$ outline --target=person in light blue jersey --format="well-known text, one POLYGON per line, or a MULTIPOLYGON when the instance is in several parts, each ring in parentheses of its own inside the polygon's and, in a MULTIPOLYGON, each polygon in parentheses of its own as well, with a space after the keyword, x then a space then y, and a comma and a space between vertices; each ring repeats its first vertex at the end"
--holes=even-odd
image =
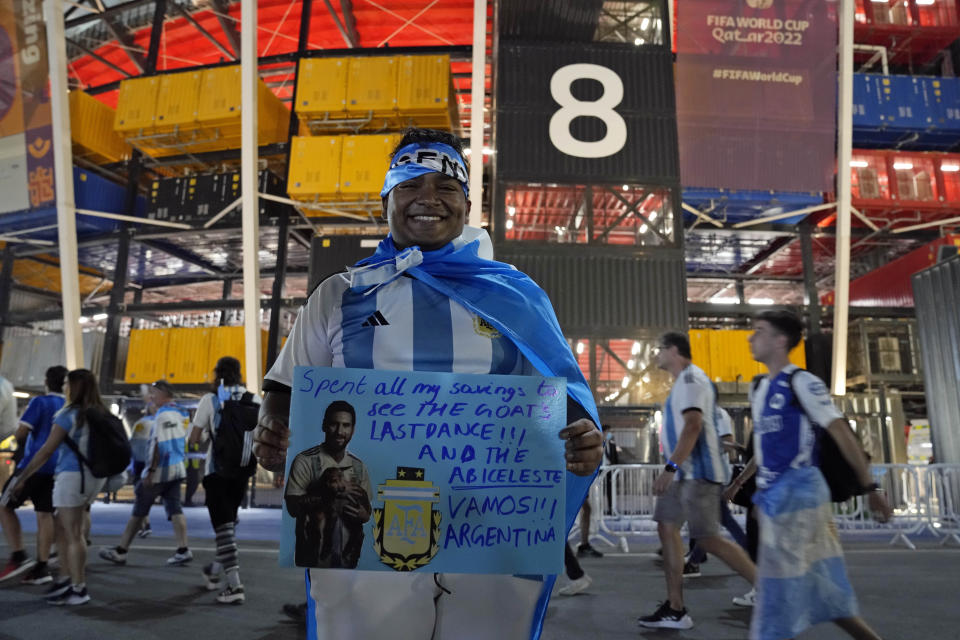
POLYGON ((135 504, 118 546, 100 548, 99 557, 119 565, 126 564, 128 550, 158 496, 162 499, 168 519, 172 523, 178 548, 166 562, 170 565, 184 565, 194 557, 188 547, 186 518, 183 514, 181 502, 181 483, 185 477, 186 437, 185 426, 188 414, 174 402, 174 389, 167 381, 159 380, 151 385, 151 401, 156 408, 147 453, 147 465, 135 487, 135 504))
POLYGON ((703 550, 716 556, 753 585, 756 567, 742 548, 719 535, 721 514, 720 501, 723 489, 729 480, 729 470, 716 426, 716 393, 707 375, 693 363, 689 340, 684 333, 668 332, 661 337, 656 358, 658 367, 669 372, 676 379, 665 406, 661 440, 666 466, 654 482, 653 490, 657 497, 654 515, 661 544, 668 597, 653 613, 638 619, 639 626, 654 628, 689 629, 694 624, 684 605, 682 584, 683 574, 683 543, 680 530, 687 523, 690 537, 696 539, 703 550))
MULTIPOLYGON (((288 420, 294 367, 302 365, 417 371, 558 376, 568 379, 567 426, 557 434, 566 441, 567 478, 566 525, 570 527, 602 457, 602 440, 594 400, 543 291, 522 272, 492 260, 492 247, 485 231, 464 226, 470 207, 467 169, 460 140, 449 133, 419 129, 407 131, 393 153, 380 196, 390 232, 373 256, 322 282, 305 304, 278 359, 266 376, 263 406, 255 437, 255 453, 264 468, 282 471, 289 444, 288 420)), ((525 640, 539 637, 554 577, 336 571, 311 569, 308 573, 308 638, 419 640, 525 640)))
POLYGON ((757 315, 749 341, 752 356, 767 367, 770 373, 751 387, 750 401, 753 418, 755 456, 730 490, 735 490, 755 468, 757 491, 752 498, 757 508, 760 536, 755 604, 750 631, 751 640, 780 640, 793 637, 819 622, 832 621, 856 640, 881 639, 859 615, 858 604, 846 574, 842 551, 834 527, 830 490, 818 467, 819 438, 832 436, 843 457, 856 472, 868 500, 871 514, 879 521, 887 521, 892 511, 870 473, 869 465, 859 443, 840 412, 835 407, 824 383, 819 378, 790 364, 788 354, 802 340, 803 324, 793 312, 770 310, 757 315))
MULTIPOLYGON (((9 501, 5 508, 0 508, 0 525, 3 529, 8 547, 13 551, 6 565, 0 572, 0 583, 25 573, 21 581, 26 584, 39 585, 53 581, 46 564, 54 538, 53 501, 54 474, 57 460, 53 455, 28 481, 18 499, 9 501), (16 511, 28 498, 31 502, 37 517, 36 561, 28 558, 24 548, 20 524, 16 511)), ((59 365, 48 368, 45 373, 46 394, 32 398, 20 419, 16 435, 17 442, 22 444, 24 454, 4 489, 16 480, 46 441, 52 429, 54 417, 66 402, 62 392, 67 369, 59 365)))
POLYGON ((13 500, 25 490, 30 478, 56 455, 55 477, 52 500, 55 511, 57 547, 68 575, 54 582, 48 593, 47 602, 53 605, 81 605, 91 600, 85 585, 85 569, 87 556, 86 541, 84 532, 86 511, 102 488, 107 479, 94 477, 86 465, 82 466, 76 454, 67 443, 68 436, 78 451, 87 451, 91 431, 85 420, 88 408, 107 411, 100 396, 96 378, 90 370, 78 369, 68 372, 64 389, 68 403, 53 417, 53 426, 45 442, 18 476, 18 480, 11 491, 13 500))

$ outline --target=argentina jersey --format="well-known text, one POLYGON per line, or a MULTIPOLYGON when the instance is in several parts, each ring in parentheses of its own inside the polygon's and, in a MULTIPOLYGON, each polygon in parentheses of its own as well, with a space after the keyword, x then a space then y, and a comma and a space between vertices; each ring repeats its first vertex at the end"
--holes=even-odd
POLYGON ((401 277, 378 288, 372 294, 351 290, 343 277, 336 275, 322 282, 303 308, 280 355, 266 378, 290 387, 295 366, 324 366, 389 370, 403 370, 512 375, 529 375, 535 373, 532 366, 512 342, 481 318, 473 314, 461 305, 412 277, 401 277))
POLYGON ((788 469, 817 465, 817 433, 813 425, 825 427, 842 416, 833 404, 825 384, 811 373, 801 370, 795 365, 788 365, 771 380, 769 376, 762 379, 751 392, 750 401, 754 427, 753 435, 755 452, 758 468, 756 481, 759 488, 768 488, 788 469))
POLYGON ((716 426, 716 405, 713 387, 707 375, 696 365, 691 364, 680 373, 672 388, 666 404, 662 434, 662 442, 664 454, 670 460, 677 445, 684 426, 684 413, 688 410, 698 410, 702 417, 702 427, 696 444, 690 455, 679 466, 677 480, 702 479, 710 482, 727 484, 729 477, 729 466, 725 463, 716 426))

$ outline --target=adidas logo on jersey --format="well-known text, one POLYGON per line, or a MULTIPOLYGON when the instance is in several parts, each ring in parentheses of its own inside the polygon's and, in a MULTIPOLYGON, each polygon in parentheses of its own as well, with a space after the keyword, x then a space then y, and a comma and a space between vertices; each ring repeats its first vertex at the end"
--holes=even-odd
POLYGON ((390 324, 382 314, 379 310, 378 310, 364 321, 361 326, 365 327, 369 327, 386 326, 390 324))

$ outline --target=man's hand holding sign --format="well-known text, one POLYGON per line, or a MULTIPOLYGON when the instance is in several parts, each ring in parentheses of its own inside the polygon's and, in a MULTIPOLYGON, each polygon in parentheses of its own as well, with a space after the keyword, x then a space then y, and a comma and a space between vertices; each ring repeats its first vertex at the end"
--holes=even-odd
MULTIPOLYGON (((369 497, 370 513, 363 527, 358 569, 382 568, 392 574, 311 569, 307 582, 315 605, 310 625, 320 637, 385 638, 380 621, 390 620, 390 638, 437 638, 492 637, 521 640, 538 637, 554 575, 520 578, 517 548, 546 549, 552 535, 562 544, 603 455, 595 402, 545 293, 525 274, 495 260, 486 232, 464 226, 469 209, 467 171, 460 141, 449 133, 410 129, 395 150, 380 196, 391 233, 372 256, 321 283, 305 304, 276 363, 268 373, 254 451, 263 467, 277 472, 290 465, 287 496, 300 468, 328 475, 296 486, 334 498, 326 509, 302 518, 302 531, 320 541, 319 565, 351 565, 360 535, 351 526, 368 515, 363 497, 369 497), (335 397, 356 408, 355 432, 343 459, 330 455, 328 436, 318 437, 324 402, 335 397), (468 544, 471 553, 498 548, 505 553, 499 575, 477 576, 464 573, 430 573, 433 568, 468 544), (313 393, 324 378, 319 367, 342 369, 340 380, 386 382, 387 393, 361 396, 329 387, 308 401, 304 373, 312 371, 313 393), (482 389, 487 385, 460 378, 482 375, 491 385, 497 376, 525 377, 524 398, 500 398, 456 397, 454 383, 482 389), (536 393, 542 380, 557 388, 545 416, 536 393), (378 376, 405 375, 410 376, 402 393, 378 376), (437 399, 412 391, 417 384, 438 386, 437 399), (388 464, 377 463, 378 452, 394 452, 388 464), (462 401, 461 415, 440 415, 462 401), (303 401, 309 412, 297 414, 303 401)), ((559 569, 560 552, 546 560, 559 569)), ((293 518, 288 499, 285 518, 293 518)))

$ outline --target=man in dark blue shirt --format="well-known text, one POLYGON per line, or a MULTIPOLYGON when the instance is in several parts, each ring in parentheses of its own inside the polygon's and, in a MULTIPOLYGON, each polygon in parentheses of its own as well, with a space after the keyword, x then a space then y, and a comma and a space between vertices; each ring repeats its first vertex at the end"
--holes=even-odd
MULTIPOLYGON (((12 551, 10 558, 0 572, 0 582, 8 581, 24 573, 22 583, 39 585, 53 580, 46 566, 54 537, 54 530, 52 497, 56 456, 52 456, 35 474, 28 479, 23 490, 14 498, 10 498, 0 510, 0 521, 9 547, 12 551), (24 548, 20 523, 16 511, 28 498, 33 505, 37 518, 37 561, 28 558, 24 548)), ((63 407, 65 401, 62 391, 67 369, 60 365, 47 368, 45 378, 46 394, 32 398, 20 419, 16 437, 19 449, 22 445, 24 454, 17 466, 16 471, 4 487, 5 495, 9 486, 15 485, 15 478, 29 463, 48 438, 55 414, 63 407)))

